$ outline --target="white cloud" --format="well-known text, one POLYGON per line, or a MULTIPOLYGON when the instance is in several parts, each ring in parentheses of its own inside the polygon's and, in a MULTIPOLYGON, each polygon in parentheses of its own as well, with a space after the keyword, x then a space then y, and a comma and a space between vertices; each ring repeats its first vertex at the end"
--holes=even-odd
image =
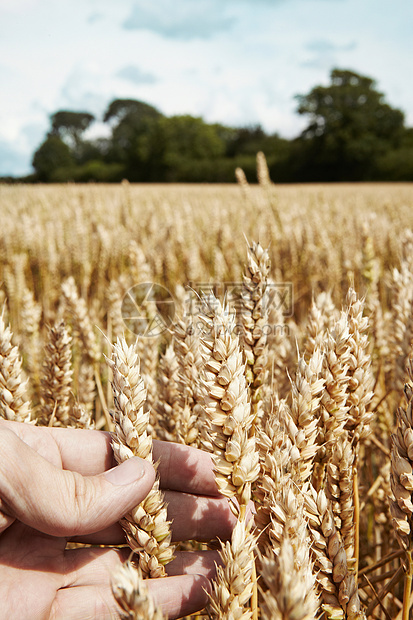
POLYGON ((156 82, 157 78, 151 73, 146 72, 141 69, 137 66, 133 65, 127 65, 118 70, 115 76, 131 82, 134 84, 152 84, 156 82))
POLYGON ((216 0, 182 0, 178 3, 174 0, 162 0, 150 3, 143 0, 134 4, 131 14, 123 23, 124 28, 130 30, 142 30, 146 29, 172 39, 189 40, 200 38, 207 39, 213 36, 217 31, 228 30, 234 24, 234 18, 225 14, 220 3, 216 0))
POLYGON ((23 12, 33 7, 38 4, 39 0, 0 0, 0 11, 4 12, 13 13, 18 13, 23 12))
POLYGON ((338 43, 329 39, 320 38, 310 41, 305 45, 304 58, 301 62, 301 66, 305 68, 320 69, 328 72, 332 67, 341 63, 341 59, 345 58, 347 52, 351 52, 355 50, 357 46, 356 42, 352 41, 345 43, 338 43))
POLYGON ((101 12, 96 11, 96 12, 91 13, 87 19, 87 23, 92 25, 104 19, 104 14, 101 12))

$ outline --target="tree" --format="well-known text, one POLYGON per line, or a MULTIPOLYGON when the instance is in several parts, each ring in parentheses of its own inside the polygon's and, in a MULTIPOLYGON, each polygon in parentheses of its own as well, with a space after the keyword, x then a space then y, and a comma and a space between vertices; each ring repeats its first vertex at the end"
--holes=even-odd
POLYGON ((127 118, 131 118, 143 120, 149 118, 158 118, 163 115, 154 107, 138 100, 128 99, 116 99, 110 103, 104 115, 104 122, 112 121, 115 120, 115 124, 117 125, 127 118))
POLYGON ((59 111, 51 116, 52 127, 51 130, 52 135, 58 136, 72 148, 77 149, 81 142, 81 137, 83 133, 95 119, 93 115, 87 112, 59 111))
POLYGON ((36 178, 40 181, 47 182, 55 180, 56 171, 60 169, 70 169, 74 164, 74 159, 69 147, 59 136, 49 134, 46 139, 34 154, 32 164, 36 173, 36 178))
POLYGON ((104 121, 113 124, 111 144, 108 154, 108 162, 121 162, 124 166, 125 176, 132 181, 145 181, 146 165, 143 161, 140 154, 141 148, 141 141, 152 129, 154 125, 163 116, 157 109, 150 105, 140 101, 128 99, 118 99, 111 102, 104 116, 104 121))
POLYGON ((302 164, 309 176, 316 180, 364 180, 372 177, 377 159, 390 148, 398 148, 404 129, 404 115, 400 110, 394 109, 385 102, 383 94, 376 90, 376 84, 373 79, 359 75, 353 71, 334 69, 331 73, 331 84, 327 86, 316 86, 306 95, 298 95, 298 113, 309 117, 309 123, 299 139, 304 157, 302 164))
POLYGON ((253 156, 255 160, 256 152, 264 150, 263 143, 267 137, 267 135, 259 124, 254 126, 249 126, 232 129, 229 134, 228 130, 225 136, 227 147, 227 155, 231 157, 248 154, 253 156))
POLYGON ((158 166, 158 173, 164 180, 177 182, 186 181, 193 182, 202 180, 202 171, 214 165, 214 161, 225 154, 225 144, 220 135, 220 126, 207 124, 200 118, 187 115, 178 115, 167 118, 161 118, 148 136, 148 140, 141 143, 141 155, 147 162, 151 161, 158 166))

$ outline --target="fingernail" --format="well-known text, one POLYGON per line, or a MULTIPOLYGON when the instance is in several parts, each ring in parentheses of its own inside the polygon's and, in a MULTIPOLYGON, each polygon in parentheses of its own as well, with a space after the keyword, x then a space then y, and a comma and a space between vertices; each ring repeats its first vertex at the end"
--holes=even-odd
POLYGON ((122 486, 130 484, 139 480, 144 476, 146 472, 145 461, 138 458, 130 458, 119 465, 105 472, 104 477, 112 484, 118 486, 122 486))

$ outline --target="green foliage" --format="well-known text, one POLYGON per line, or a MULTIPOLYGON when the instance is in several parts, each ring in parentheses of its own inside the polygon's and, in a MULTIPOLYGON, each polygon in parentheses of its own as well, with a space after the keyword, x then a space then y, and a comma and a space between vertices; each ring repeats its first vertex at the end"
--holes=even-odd
POLYGON ((388 149, 397 148, 403 135, 404 125, 404 117, 402 111, 391 108, 384 100, 384 95, 376 90, 374 80, 357 74, 351 71, 334 69, 331 74, 331 84, 327 86, 317 86, 306 95, 298 95, 298 113, 309 117, 309 124, 302 134, 301 142, 303 166, 309 179, 338 181, 353 180, 366 180, 374 176, 377 158, 383 155, 388 149))
POLYGON ((140 101, 129 99, 116 99, 110 103, 104 115, 103 122, 107 122, 111 120, 115 120, 115 124, 117 125, 127 118, 132 119, 137 119, 158 118, 162 115, 155 107, 140 101))
POLYGON ((147 164, 141 154, 142 148, 148 137, 153 132, 153 128, 163 116, 157 109, 143 102, 129 99, 117 99, 110 104, 104 116, 104 121, 112 123, 112 136, 107 158, 112 163, 118 162, 123 165, 126 177, 131 181, 138 181, 153 180, 147 178, 148 170, 147 164))
POLYGON ((49 134, 46 139, 34 154, 32 162, 38 180, 44 182, 51 181, 56 170, 60 168, 70 168, 74 163, 74 158, 68 145, 58 136, 49 134))
POLYGON ((93 115, 87 112, 59 111, 51 116, 51 121, 52 125, 51 130, 51 134, 58 136, 70 146, 76 146, 80 143, 82 134, 90 125, 95 119, 93 115))
POLYGON ((225 145, 214 126, 206 124, 201 118, 186 115, 164 118, 159 121, 158 132, 163 137, 162 146, 162 163, 167 181, 184 181, 187 176, 192 165, 199 167, 203 165, 208 168, 208 162, 223 156, 225 151, 225 145))
POLYGON ((377 163, 377 167, 376 180, 389 179, 400 182, 413 182, 413 147, 402 147, 402 148, 391 150, 379 157, 377 163))
POLYGON ((403 113, 387 104, 383 94, 377 90, 375 81, 354 71, 333 69, 329 86, 315 86, 307 95, 298 95, 298 113, 308 118, 308 125, 298 138, 290 140, 267 134, 261 126, 231 127, 216 123, 210 125, 201 118, 185 115, 167 117, 151 105, 134 99, 116 99, 109 104, 103 120, 110 125, 111 137, 85 141, 83 134, 95 118, 87 112, 59 111, 51 116, 51 129, 45 141, 34 154, 35 181, 115 182, 125 178, 133 182, 234 182, 236 168, 241 166, 250 182, 256 182, 256 152, 263 151, 266 156, 271 178, 277 182, 393 180, 398 181, 413 180, 413 129, 405 129, 403 113))
POLYGON ((108 183, 115 182, 120 182, 124 177, 124 170, 122 165, 114 163, 108 164, 99 160, 91 160, 82 165, 74 165, 66 167, 60 167, 55 170, 51 176, 50 181, 59 183, 66 182, 79 182, 83 183, 90 182, 104 182, 108 183))

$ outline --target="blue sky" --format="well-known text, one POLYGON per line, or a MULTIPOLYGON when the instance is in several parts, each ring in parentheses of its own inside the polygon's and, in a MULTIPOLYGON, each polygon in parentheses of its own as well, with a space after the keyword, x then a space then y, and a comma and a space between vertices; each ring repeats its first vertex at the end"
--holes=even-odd
MULTIPOLYGON (((306 121, 297 115, 294 95, 307 93, 315 84, 327 84, 332 67, 351 69, 377 80, 377 87, 384 92, 389 103, 405 112, 407 124, 413 127, 413 0, 0 0, 0 175, 29 173, 32 153, 43 139, 49 127, 49 115, 60 109, 89 111, 100 119, 108 105, 114 98, 136 98, 156 106, 165 114, 190 114, 234 126, 259 123, 268 131, 290 138, 298 135, 306 121)), ((102 135, 105 130, 103 123, 95 123, 90 135, 102 135)))

